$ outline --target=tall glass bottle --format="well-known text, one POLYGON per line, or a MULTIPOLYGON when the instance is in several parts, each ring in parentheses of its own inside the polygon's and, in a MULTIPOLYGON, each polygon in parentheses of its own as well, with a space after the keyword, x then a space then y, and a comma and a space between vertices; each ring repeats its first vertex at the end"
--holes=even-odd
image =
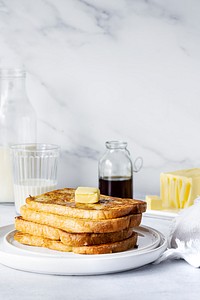
POLYGON ((32 143, 36 142, 36 114, 27 96, 25 83, 26 73, 23 69, 0 69, 0 167, 0 202, 13 202, 12 172, 9 147, 13 144, 26 143, 32 143))
POLYGON ((107 150, 99 162, 99 187, 101 194, 118 197, 123 198, 133 198, 133 168, 131 159, 129 153, 127 149, 127 143, 119 141, 107 141, 106 146, 107 150))

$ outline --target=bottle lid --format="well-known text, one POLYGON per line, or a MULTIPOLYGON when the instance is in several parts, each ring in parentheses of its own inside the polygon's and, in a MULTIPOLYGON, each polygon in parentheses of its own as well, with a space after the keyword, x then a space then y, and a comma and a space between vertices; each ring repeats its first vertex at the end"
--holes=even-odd
POLYGON ((107 141, 106 143, 106 147, 109 149, 123 149, 127 147, 127 142, 121 141, 107 141))

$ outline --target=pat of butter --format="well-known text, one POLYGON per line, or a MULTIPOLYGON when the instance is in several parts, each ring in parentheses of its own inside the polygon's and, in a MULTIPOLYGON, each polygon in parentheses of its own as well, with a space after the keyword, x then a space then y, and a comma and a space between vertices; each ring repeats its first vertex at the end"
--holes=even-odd
POLYGON ((161 198, 163 202, 163 207, 167 209, 168 208, 184 208, 189 206, 193 204, 195 199, 200 195, 200 168, 195 168, 191 169, 188 169, 175 171, 167 173, 162 173, 160 176, 160 192, 161 198))
POLYGON ((155 195, 147 195, 145 199, 147 203, 147 210, 161 210, 162 208, 162 201, 160 197, 155 195))
POLYGON ((100 196, 100 192, 98 188, 88 187, 78 187, 75 192, 75 201, 81 203, 97 203, 99 200, 100 196))

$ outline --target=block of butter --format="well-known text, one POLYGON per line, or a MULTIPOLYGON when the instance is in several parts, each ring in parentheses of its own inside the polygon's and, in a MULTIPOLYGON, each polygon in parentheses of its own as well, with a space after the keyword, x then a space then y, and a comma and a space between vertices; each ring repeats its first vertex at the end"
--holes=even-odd
POLYGON ((167 173, 161 173, 160 178, 160 194, 164 208, 168 209, 169 208, 184 208, 189 206, 193 204, 195 199, 200 195, 200 168, 195 168, 191 169, 180 170, 176 171, 167 173))
POLYGON ((75 192, 75 202, 82 203, 97 203, 99 200, 100 196, 100 192, 98 188, 88 187, 78 187, 75 192))
POLYGON ((145 199, 147 203, 147 210, 161 210, 162 208, 162 201, 160 197, 156 195, 146 195, 146 198, 145 199))

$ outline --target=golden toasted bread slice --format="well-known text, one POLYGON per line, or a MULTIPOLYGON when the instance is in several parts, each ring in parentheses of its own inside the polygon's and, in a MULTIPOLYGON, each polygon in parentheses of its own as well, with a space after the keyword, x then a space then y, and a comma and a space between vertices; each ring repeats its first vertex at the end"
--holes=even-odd
POLYGON ((21 216, 15 218, 15 229, 23 233, 28 233, 32 235, 44 237, 50 239, 59 241, 60 239, 60 232, 61 230, 50 226, 38 224, 36 223, 24 220, 21 216))
POLYGON ((134 248, 135 246, 136 248, 137 240, 137 233, 133 232, 131 236, 131 237, 122 241, 106 244, 97 245, 91 246, 73 247, 73 252, 77 254, 104 254, 121 252, 129 250, 134 248))
POLYGON ((17 231, 14 235, 14 239, 20 243, 23 244, 33 246, 49 248, 50 249, 59 251, 70 252, 72 251, 72 247, 64 245, 61 241, 57 241, 46 238, 40 236, 36 236, 28 234, 29 233, 24 233, 17 231))
POLYGON ((115 232, 109 233, 70 233, 50 226, 39 224, 25 220, 21 217, 15 217, 15 229, 23 233, 28 233, 32 235, 47 238, 53 240, 61 240, 64 245, 71 246, 76 246, 95 245, 108 243, 120 241, 129 238, 132 234, 133 230, 130 228, 115 232))
POLYGON ((111 243, 99 245, 90 246, 72 247, 64 245, 62 242, 56 241, 41 237, 32 235, 26 233, 16 232, 14 236, 14 239, 20 243, 27 245, 34 246, 43 247, 59 251, 69 252, 72 251, 77 254, 102 254, 119 252, 128 250, 135 247, 137 242, 137 233, 133 232, 131 236, 131 237, 122 241, 111 243))
POLYGON ((146 202, 138 200, 130 199, 124 199, 101 195, 98 203, 90 204, 83 203, 79 203, 75 202, 75 189, 67 188, 57 190, 33 197, 30 197, 26 199, 27 206, 31 209, 39 211, 53 213, 59 215, 76 218, 95 219, 111 219, 121 217, 130 214, 140 214, 146 211, 146 202))
POLYGON ((69 233, 62 231, 60 233, 61 242, 66 245, 73 246, 87 246, 105 244, 117 242, 121 241, 128 238, 132 235, 133 230, 132 228, 128 228, 120 231, 115 232, 101 233, 69 233))
POLYGON ((45 212, 37 211, 30 209, 25 205, 21 207, 21 214, 23 219, 37 223, 54 227, 68 232, 81 233, 81 232, 86 233, 98 233, 113 232, 120 231, 127 228, 138 226, 141 224, 142 214, 130 215, 118 218, 111 219, 97 220, 86 219, 70 218, 63 216, 45 212))

